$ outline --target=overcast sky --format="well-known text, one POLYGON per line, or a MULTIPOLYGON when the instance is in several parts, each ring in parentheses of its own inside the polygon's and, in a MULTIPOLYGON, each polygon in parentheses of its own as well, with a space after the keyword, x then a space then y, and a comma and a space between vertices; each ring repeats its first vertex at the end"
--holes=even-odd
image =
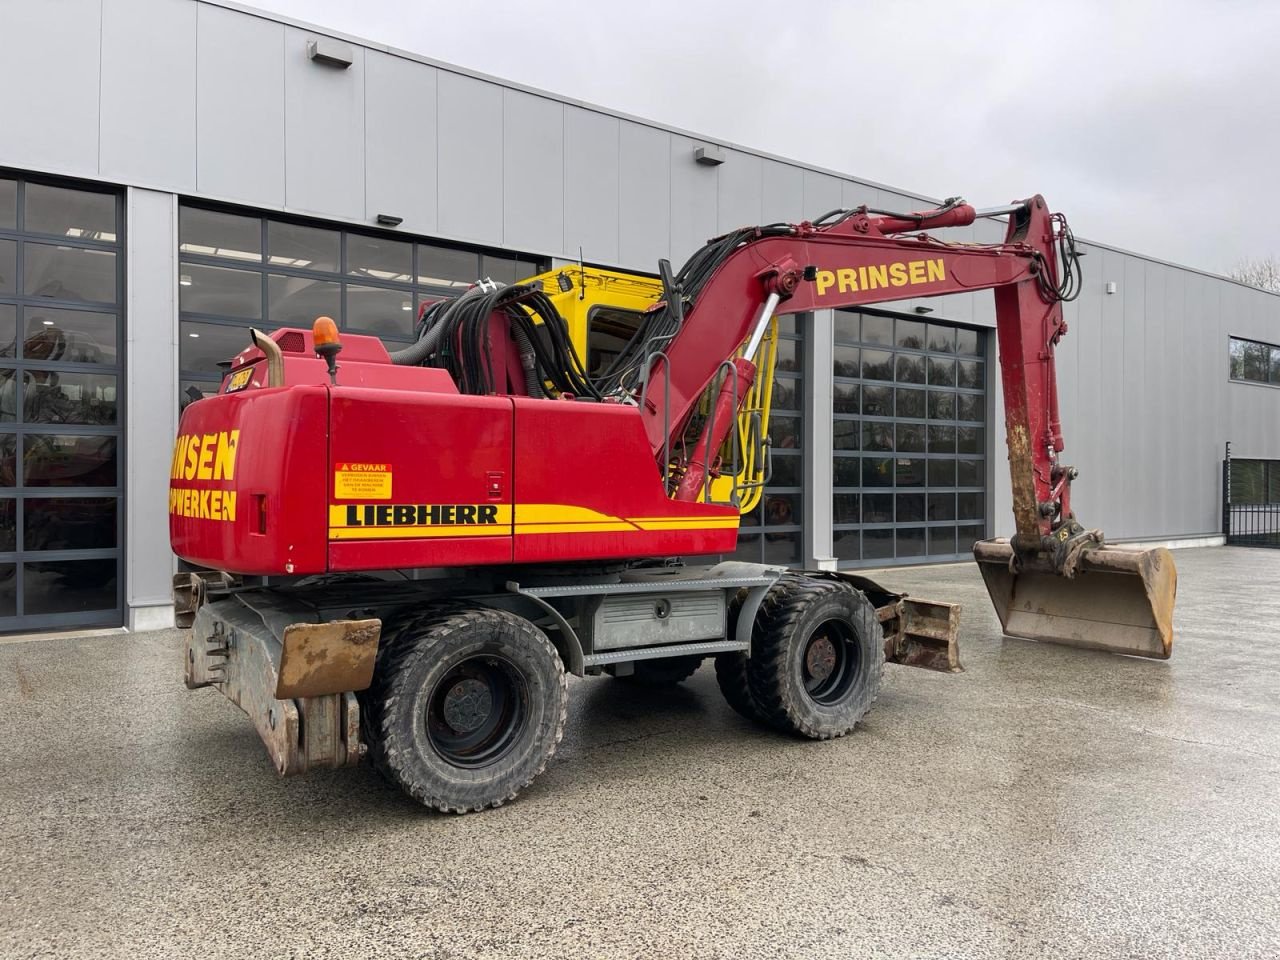
POLYGON ((1006 2, 807 0, 647 0, 643 3, 576 0, 539 4, 509 0, 252 0, 262 8, 499 77, 929 196, 962 195, 978 205, 992 205, 1039 192, 1069 217, 1077 235, 1217 272, 1227 272, 1241 257, 1280 254, 1280 230, 1270 192, 1280 178, 1280 3, 1273 0, 1006 2))

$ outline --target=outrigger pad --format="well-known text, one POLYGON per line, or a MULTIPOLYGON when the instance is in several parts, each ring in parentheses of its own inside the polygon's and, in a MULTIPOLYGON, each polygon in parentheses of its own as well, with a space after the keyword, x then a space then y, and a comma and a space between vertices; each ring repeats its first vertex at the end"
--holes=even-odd
POLYGON ((1172 627, 1177 575, 1172 555, 1165 547, 1142 550, 1102 547, 1083 553, 1076 577, 1067 580, 1046 565, 1027 564, 1016 574, 1009 569, 1013 552, 1008 540, 992 540, 975 543, 973 552, 1006 635, 1013 637, 1164 660, 1171 655, 1173 632, 1172 627))

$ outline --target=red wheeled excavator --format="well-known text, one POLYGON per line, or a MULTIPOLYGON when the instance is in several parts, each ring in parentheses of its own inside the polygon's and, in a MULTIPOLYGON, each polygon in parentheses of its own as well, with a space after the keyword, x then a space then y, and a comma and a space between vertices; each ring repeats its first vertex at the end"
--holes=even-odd
POLYGON ((563 733, 569 673, 672 682, 713 656, 719 686, 734 709, 757 723, 804 737, 827 740, 850 732, 873 703, 885 661, 956 670, 956 606, 907 598, 854 575, 732 561, 693 561, 734 552, 744 496, 736 481, 741 460, 768 463, 768 432, 742 428, 763 344, 778 315, 980 290, 994 291, 1016 530, 1013 539, 977 542, 973 550, 1007 635, 1159 659, 1170 655, 1176 573, 1168 551, 1113 549, 1074 516, 1056 397, 1054 347, 1066 331, 1061 304, 1078 292, 1078 261, 1069 227, 1039 197, 983 212, 957 199, 921 214, 839 209, 811 222, 743 228, 708 242, 676 273, 661 263, 662 294, 605 366, 587 372, 542 284, 482 284, 422 312, 415 344, 391 355, 377 338, 339 334, 332 320, 261 334, 230 363, 218 393, 185 408, 174 453, 169 507, 173 550, 194 569, 175 577, 175 607, 189 634, 187 686, 215 685, 250 716, 281 774, 352 764, 368 753, 381 771, 423 805, 462 813, 510 800, 545 767, 563 733), (927 232, 971 224, 981 215, 1009 218, 1001 244, 950 243, 927 232))

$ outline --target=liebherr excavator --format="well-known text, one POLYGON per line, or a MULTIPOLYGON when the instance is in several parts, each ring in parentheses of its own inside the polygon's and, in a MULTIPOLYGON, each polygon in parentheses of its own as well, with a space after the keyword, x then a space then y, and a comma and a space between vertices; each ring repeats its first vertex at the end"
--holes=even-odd
POLYGON ((187 686, 215 685, 251 717, 280 774, 356 763, 367 753, 382 772, 422 804, 445 811, 475 811, 510 800, 544 768, 562 735, 569 673, 676 682, 712 656, 720 688, 734 709, 762 725, 823 740, 848 734, 871 707, 886 661, 957 670, 956 606, 907 598, 854 575, 733 561, 692 562, 734 552, 740 516, 757 502, 769 465, 768 410, 777 316, 969 291, 994 290, 1016 532, 1012 539, 977 542, 973 550, 1007 635, 1156 658, 1170 655, 1176 572, 1168 551, 1113 549, 1074 516, 1056 397, 1054 347, 1066 331, 1061 305, 1079 289, 1078 262, 1067 221, 1038 197, 982 212, 957 199, 920 214, 845 208, 808 222, 743 228, 711 240, 677 272, 660 263, 660 295, 618 339, 613 355, 582 363, 580 317, 569 324, 556 304, 585 291, 585 269, 505 287, 484 283, 422 311, 416 343, 392 355, 373 337, 344 335, 325 317, 306 330, 251 331, 251 344, 231 361, 217 394, 184 409, 172 465, 169 509, 173 550, 198 570, 175 577, 175 608, 189 633, 187 686), (977 216, 1007 216, 1007 239, 996 245, 949 242, 925 232, 972 224, 977 216))

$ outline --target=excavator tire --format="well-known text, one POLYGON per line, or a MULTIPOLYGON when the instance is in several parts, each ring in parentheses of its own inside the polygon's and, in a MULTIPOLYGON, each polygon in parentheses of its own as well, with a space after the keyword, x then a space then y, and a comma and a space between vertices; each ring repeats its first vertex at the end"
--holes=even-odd
POLYGON ((786 576, 766 596, 754 624, 751 655, 745 664, 748 686, 754 704, 772 727, 812 739, 828 739, 845 735, 866 715, 878 693, 884 664, 882 633, 874 607, 860 592, 844 582, 786 576))
POLYGON ((692 676, 702 664, 703 656, 681 656, 639 661, 634 664, 634 672, 616 678, 625 682, 647 688, 667 688, 680 683, 692 676))
MULTIPOLYGON (((763 726, 770 726, 769 719, 753 698, 747 678, 747 654, 740 652, 726 652, 715 656, 715 672, 718 685, 724 698, 733 710, 746 719, 763 726)), ((727 636, 732 637, 736 635, 737 623, 746 594, 746 590, 740 590, 730 603, 727 614, 727 636)), ((786 580, 790 575, 786 575, 780 583, 786 580)))
POLYGON ((513 798, 545 769, 563 735, 567 704, 567 680, 560 657, 546 635, 529 621, 505 611, 454 607, 412 617, 394 626, 379 648, 373 684, 361 695, 364 731, 373 765, 390 781, 423 805, 443 812, 464 813, 498 806, 513 798))

